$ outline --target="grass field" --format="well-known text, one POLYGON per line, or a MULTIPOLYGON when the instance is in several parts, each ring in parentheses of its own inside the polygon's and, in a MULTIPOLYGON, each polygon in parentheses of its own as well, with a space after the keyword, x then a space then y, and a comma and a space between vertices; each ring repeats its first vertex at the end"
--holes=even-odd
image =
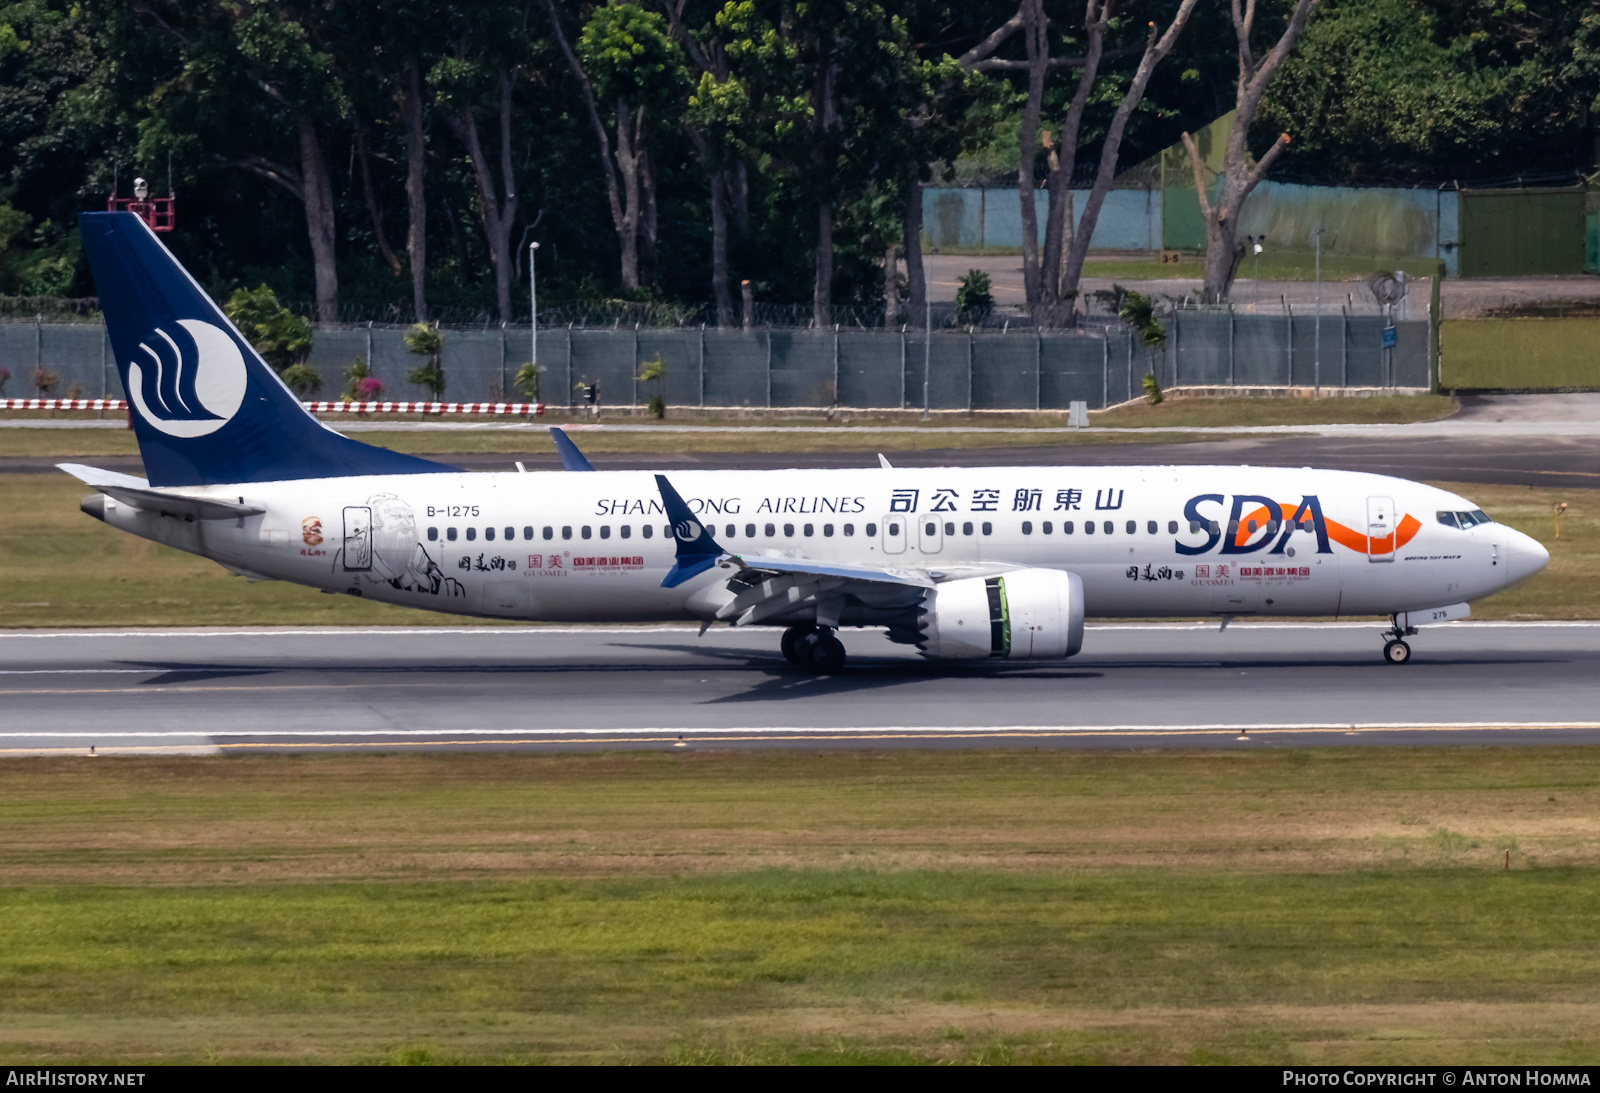
POLYGON ((383 756, 198 760, 10 760, 0 768, 0 1057, 9 1062, 308 1061, 1546 1063, 1591 1061, 1600 1042, 1594 1006, 1599 967, 1600 757, 1591 749, 1379 749, 1213 753, 967 752, 383 756))
MULTIPOLYGON (((1142 404, 1093 413, 1092 427, 1150 428, 1152 435, 1104 435, 1093 431, 1034 435, 1026 430, 1065 427, 1065 413, 941 413, 924 425, 916 413, 880 414, 841 412, 831 420, 819 413, 789 417, 716 416, 690 411, 669 415, 666 422, 674 431, 657 433, 619 433, 587 428, 573 433, 584 450, 595 453, 785 451, 901 451, 972 446, 973 434, 950 432, 951 427, 1017 430, 983 435, 984 446, 1143 442, 1179 442, 1195 438, 1181 434, 1159 434, 1162 427, 1227 427, 1284 424, 1300 425, 1429 421, 1451 416, 1459 406, 1449 397, 1426 395, 1364 398, 1292 399, 1259 398, 1171 399, 1158 406, 1142 404), (752 431, 735 433, 688 431, 702 425, 738 426, 752 431), (850 426, 848 431, 821 433, 803 431, 814 426, 850 426), (884 432, 884 425, 915 427, 914 432, 884 432)), ((417 454, 493 453, 554 453, 545 425, 588 425, 553 417, 539 425, 519 430, 364 432, 356 435, 363 441, 417 454)), ((0 427, 0 456, 73 459, 138 454, 132 432, 114 429, 43 430, 0 427)), ((615 412, 596 419, 595 424, 653 424, 652 418, 615 412)), ((18 419, 48 417, 48 412, 11 414, 18 419)), ((349 417, 325 415, 336 429, 349 417)), ((93 417, 88 412, 61 417, 93 417)))
MULTIPOLYGON (((404 609, 276 582, 248 583, 211 562, 119 532, 78 512, 78 500, 88 489, 63 475, 0 475, 0 627, 208 625, 461 625, 460 617, 404 609)), ((1448 486, 1474 500, 1497 519, 1536 537, 1552 551, 1552 563, 1541 575, 1473 606, 1475 618, 1552 619, 1600 618, 1600 492, 1461 484, 1448 486), (1570 504, 1559 541, 1554 540, 1549 508, 1558 499, 1570 504)))

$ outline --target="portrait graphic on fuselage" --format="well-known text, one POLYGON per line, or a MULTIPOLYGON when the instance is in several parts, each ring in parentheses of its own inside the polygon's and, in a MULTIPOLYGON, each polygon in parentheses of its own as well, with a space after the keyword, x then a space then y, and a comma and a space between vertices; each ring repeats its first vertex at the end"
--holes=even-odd
POLYGON ((363 576, 372 583, 386 583, 397 590, 452 597, 464 596, 464 588, 458 579, 445 576, 437 560, 429 553, 418 534, 415 512, 410 504, 391 492, 370 496, 363 506, 346 507, 345 544, 335 561, 335 570, 343 569, 358 580, 363 576), (358 533, 366 540, 359 545, 353 540, 358 533))

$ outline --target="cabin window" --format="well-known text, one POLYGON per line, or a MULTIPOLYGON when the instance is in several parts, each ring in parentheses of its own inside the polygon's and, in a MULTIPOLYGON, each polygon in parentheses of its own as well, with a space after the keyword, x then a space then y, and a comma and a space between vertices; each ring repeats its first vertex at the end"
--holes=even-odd
POLYGON ((886 528, 886 533, 891 536, 898 536, 900 533, 900 525, 897 523, 889 523, 886 528))
POLYGON ((430 541, 437 541, 438 537, 438 531, 437 527, 429 527, 427 530, 427 539, 430 541))
POLYGON ((1033 526, 1031 521, 1023 521, 1021 525, 1021 530, 1024 535, 1031 535, 1033 531, 1033 526))
POLYGON ((1197 534, 1201 528, 1200 522, 1196 520, 1191 520, 1189 529, 1191 534, 1197 534))
MULTIPOLYGON (((515 540, 515 529, 512 527, 508 527, 504 529, 506 541, 511 541, 515 540)), ((527 537, 531 537, 531 529, 528 529, 530 533, 527 537)))
POLYGON ((494 541, 496 536, 495 528, 491 527, 487 527, 485 530, 485 541, 494 541))
POLYGON ((1127 534, 1135 534, 1137 531, 1137 522, 1133 520, 1128 520, 1126 524, 1125 530, 1127 534))
POLYGON ((1096 526, 1093 521, 1085 521, 1085 526, 1084 528, 1085 534, 1095 534, 1096 526))
POLYGON ((983 522, 981 526, 982 534, 986 536, 992 535, 992 523, 988 522, 983 522))
POLYGON ((643 538, 650 539, 653 534, 653 526, 646 524, 641 527, 641 534, 643 538))
POLYGON ((476 540, 476 528, 472 527, 465 528, 465 534, 466 540, 470 542, 476 540))
POLYGON ((745 527, 745 536, 749 538, 755 537, 757 533, 756 525, 752 524, 747 524, 745 527))
POLYGON ((1066 535, 1070 535, 1074 533, 1075 525, 1073 521, 1068 520, 1062 522, 1062 533, 1066 535))
MULTIPOLYGON (((855 532, 853 524, 847 523, 842 526, 842 534, 847 537, 853 536, 855 532)), ((870 530, 867 534, 871 534, 870 530)))
POLYGON ((604 525, 599 528, 600 534, 600 538, 603 540, 611 538, 611 527, 608 525, 604 525))
MULTIPOLYGON (((867 537, 876 537, 877 533, 877 525, 874 523, 867 523, 864 528, 864 532, 867 537)), ((851 525, 845 525, 846 529, 846 535, 851 534, 850 529, 851 525)))
POLYGON ((1151 520, 1147 524, 1147 532, 1152 535, 1158 534, 1159 529, 1157 521, 1151 520))
POLYGON ((835 533, 835 528, 833 524, 823 524, 823 533, 824 537, 832 537, 835 533))
POLYGON ((944 530, 944 534, 947 536, 953 536, 955 533, 955 524, 952 522, 946 522, 944 530))
MULTIPOLYGON (((736 525, 729 524, 725 526, 725 538, 731 539, 736 537, 736 525)), ((647 527, 645 533, 647 539, 649 536, 649 530, 647 527)))
POLYGON ((924 534, 928 536, 932 536, 936 534, 938 530, 938 525, 936 521, 929 521, 924 528, 924 534))
POLYGON ((592 537, 592 528, 586 525, 581 527, 580 532, 582 539, 587 540, 592 537))
POLYGON ((1256 520, 1249 520, 1247 523, 1247 532, 1253 534, 1258 530, 1258 525, 1256 520))
POLYGON ((446 529, 446 539, 453 542, 457 540, 457 529, 454 527, 450 527, 446 529))
POLYGON ((622 525, 619 529, 619 534, 620 538, 627 539, 631 537, 631 525, 622 525))
POLYGON ((795 527, 791 524, 785 524, 783 527, 785 537, 793 537, 795 533, 795 527))
POLYGON ((533 540, 535 537, 535 529, 531 526, 525 526, 523 530, 523 538, 526 540, 533 540))
POLYGON ((544 526, 542 530, 542 538, 545 540, 551 540, 553 537, 553 526, 544 526))
POLYGON ((1044 521, 1041 525, 1041 529, 1042 533, 1047 535, 1052 533, 1053 529, 1053 525, 1051 521, 1044 521))
POLYGON ((1231 536, 1237 536, 1239 529, 1239 522, 1235 520, 1229 522, 1228 527, 1228 534, 1231 536))
POLYGON ((561 538, 564 540, 570 540, 573 536, 573 531, 571 526, 563 526, 561 530, 561 538))
POLYGON ((805 537, 812 537, 814 534, 814 525, 810 524, 805 524, 802 529, 805 537))
POLYGON ((964 522, 962 525, 962 531, 963 535, 970 536, 974 534, 974 525, 970 522, 964 522))
MULTIPOLYGON (((1168 534, 1178 534, 1179 524, 1175 519, 1168 522, 1168 534)), ((1191 529, 1195 531, 1199 529, 1191 529)))
POLYGON ((1114 533, 1114 523, 1108 520, 1103 522, 1103 533, 1109 535, 1114 533))
POLYGON ((769 538, 776 536, 776 530, 775 525, 769 523, 765 525, 764 530, 765 536, 769 538))

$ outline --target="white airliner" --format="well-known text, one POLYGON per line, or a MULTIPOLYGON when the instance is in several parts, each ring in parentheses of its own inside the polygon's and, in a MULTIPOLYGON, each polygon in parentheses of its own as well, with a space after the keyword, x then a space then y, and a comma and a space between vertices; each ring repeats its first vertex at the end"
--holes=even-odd
POLYGON ((82 510, 119 529, 211 559, 250 579, 276 579, 405 606, 475 616, 558 621, 683 621, 783 628, 783 654, 812 672, 836 672, 846 660, 838 629, 873 626, 931 658, 1061 659, 1080 651, 1085 617, 1238 616, 1391 616, 1384 655, 1405 664, 1416 626, 1468 617, 1468 603, 1540 571, 1549 555, 1534 539, 1496 523, 1465 497, 1405 480, 1363 473, 1222 466, 894 469, 673 472, 599 472, 555 429, 565 473, 470 473, 352 441, 313 419, 138 217, 123 213, 90 213, 79 219, 149 480, 77 465, 62 467, 96 489, 82 510))

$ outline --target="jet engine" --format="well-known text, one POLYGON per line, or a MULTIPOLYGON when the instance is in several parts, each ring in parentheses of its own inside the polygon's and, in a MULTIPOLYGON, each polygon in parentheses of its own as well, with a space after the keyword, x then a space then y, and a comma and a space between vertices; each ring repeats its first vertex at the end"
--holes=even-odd
POLYGON ((1049 569, 1021 569, 998 576, 968 578, 942 583, 927 595, 921 610, 919 648, 926 657, 945 659, 971 658, 1058 659, 1076 654, 1081 648, 1084 630, 1083 584, 1077 574, 1049 569))

